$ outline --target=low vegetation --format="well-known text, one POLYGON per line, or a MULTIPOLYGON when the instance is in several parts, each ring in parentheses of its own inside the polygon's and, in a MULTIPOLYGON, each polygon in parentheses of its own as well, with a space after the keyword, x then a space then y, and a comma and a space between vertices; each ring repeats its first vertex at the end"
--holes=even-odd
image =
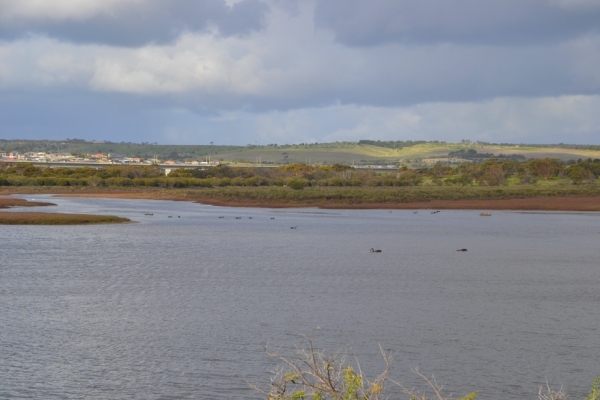
POLYGON ((47 206, 54 206, 54 203, 29 201, 25 199, 10 197, 0 197, 0 209, 4 208, 19 207, 47 206))
POLYGON ((272 168, 247 168, 220 166, 203 169, 176 169, 165 177, 158 166, 113 166, 98 168, 54 168, 38 167, 25 163, 0 163, 0 186, 60 186, 125 187, 129 186, 148 187, 193 187, 262 186, 293 186, 300 189, 304 187, 376 187, 455 186, 459 187, 496 186, 548 186, 553 184, 594 185, 600 175, 600 159, 564 163, 556 159, 538 159, 521 162, 511 159, 491 159, 481 163, 465 162, 453 168, 438 162, 430 168, 411 169, 404 166, 393 172, 378 172, 337 164, 330 166, 318 166, 303 164, 293 164, 272 168))
POLYGON ((343 165, 321 166, 294 164, 272 168, 248 168, 221 166, 199 169, 177 169, 165 176, 158 166, 112 166, 101 168, 46 168, 24 163, 0 163, 0 185, 4 192, 45 193, 104 193, 113 191, 135 194, 145 193, 147 198, 177 198, 217 204, 236 203, 243 205, 278 206, 325 205, 396 204, 440 201, 493 200, 522 199, 538 197, 599 196, 600 159, 593 159, 571 163, 564 163, 556 159, 540 159, 521 162, 512 159, 491 160, 480 163, 465 162, 454 168, 439 163, 429 168, 410 169, 406 167, 390 172, 357 169, 343 165))
POLYGON ((130 222, 132 221, 128 219, 114 216, 76 214, 48 213, 21 212, 0 212, 0 225, 76 225, 99 224, 108 224, 130 222))

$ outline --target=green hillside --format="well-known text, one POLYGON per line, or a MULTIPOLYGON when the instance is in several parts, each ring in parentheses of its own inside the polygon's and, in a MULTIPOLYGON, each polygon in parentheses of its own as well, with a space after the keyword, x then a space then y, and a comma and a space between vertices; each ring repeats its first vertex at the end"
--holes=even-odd
POLYGON ((91 142, 75 139, 61 141, 39 140, 0 140, 0 152, 16 151, 22 153, 33 151, 38 152, 81 154, 103 153, 131 157, 151 158, 155 156, 162 160, 172 159, 181 161, 204 160, 209 157, 213 160, 236 163, 286 164, 290 163, 359 164, 409 164, 413 165, 433 163, 448 157, 449 153, 476 151, 476 157, 505 156, 523 160, 534 158, 556 158, 564 161, 591 158, 600 158, 600 146, 592 145, 528 145, 473 143, 420 142, 378 142, 372 141, 279 145, 251 146, 193 145, 162 145, 146 143, 133 143, 91 142))

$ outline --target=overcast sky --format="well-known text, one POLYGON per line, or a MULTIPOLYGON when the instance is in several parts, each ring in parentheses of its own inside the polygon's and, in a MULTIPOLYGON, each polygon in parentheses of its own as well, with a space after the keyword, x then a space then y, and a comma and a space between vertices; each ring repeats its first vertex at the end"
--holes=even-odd
POLYGON ((93 0, 0 0, 0 138, 53 139, 75 138, 172 144, 222 144, 323 142, 366 139, 395 140, 476 140, 521 143, 579 143, 600 144, 600 0, 93 0))

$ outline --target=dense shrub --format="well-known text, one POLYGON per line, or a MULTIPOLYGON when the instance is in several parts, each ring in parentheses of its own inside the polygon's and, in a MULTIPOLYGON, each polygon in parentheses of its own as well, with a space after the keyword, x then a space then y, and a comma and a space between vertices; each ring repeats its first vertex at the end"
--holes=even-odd
POLYGON ((236 177, 232 179, 231 180, 231 185, 234 186, 243 186, 244 184, 244 179, 240 177, 236 177))
POLYGON ((222 177, 224 178, 218 179, 218 186, 222 187, 229 186, 231 183, 231 178, 227 177, 222 177))
POLYGON ((57 168, 37 167, 24 163, 0 163, 0 186, 50 186, 131 187, 194 188, 258 187, 263 186, 281 187, 294 181, 300 181, 304 187, 327 187, 331 189, 347 187, 377 187, 402 188, 426 184, 430 188, 440 186, 489 186, 532 185, 540 178, 555 186, 558 179, 564 184, 594 184, 600 175, 600 160, 585 160, 564 164, 554 159, 531 160, 524 162, 508 159, 490 159, 482 163, 464 163, 454 168, 439 163, 430 168, 410 169, 404 166, 396 171, 384 172, 355 169, 346 165, 317 166, 302 164, 294 164, 273 168, 246 168, 223 166, 200 169, 176 169, 166 178, 158 166, 112 166, 95 168, 57 168))
POLYGON ((301 179, 296 179, 298 180, 292 180, 289 182, 288 183, 288 187, 295 190, 302 190, 306 185, 306 181, 301 179))

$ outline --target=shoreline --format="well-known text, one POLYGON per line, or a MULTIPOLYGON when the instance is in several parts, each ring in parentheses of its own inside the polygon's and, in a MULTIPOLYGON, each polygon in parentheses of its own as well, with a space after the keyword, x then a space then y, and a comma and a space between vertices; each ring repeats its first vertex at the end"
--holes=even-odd
POLYGON ((31 201, 26 199, 17 198, 11 197, 0 197, 0 209, 5 209, 17 207, 24 207, 47 206, 56 206, 56 204, 48 202, 31 201))
POLYGON ((0 225, 86 225, 109 224, 132 223, 131 219, 114 216, 110 216, 89 214, 73 214, 33 212, 0 212, 0 225))
MULTIPOLYGON (((129 219, 113 216, 109 216, 90 214, 81 214, 59 213, 54 212, 50 213, 31 211, 16 211, 4 212, 0 211, 0 225, 79 225, 102 224, 129 223, 134 222, 129 219)), ((26 208, 40 206, 56 206, 56 204, 48 202, 31 201, 26 199, 9 197, 0 197, 0 209, 18 208, 22 207, 26 208)))
POLYGON ((48 194, 58 197, 103 198, 112 198, 138 200, 155 200, 188 201, 209 205, 225 207, 274 208, 308 208, 337 209, 398 209, 411 210, 434 209, 457 210, 486 210, 535 211, 559 211, 600 212, 600 196, 539 196, 519 198, 497 199, 450 199, 410 202, 341 202, 333 200, 322 201, 314 199, 304 201, 266 200, 221 198, 206 196, 198 197, 162 191, 96 191, 92 192, 82 191, 77 193, 56 191, 48 191, 44 193, 37 191, 13 191, 14 194, 48 194))
POLYGON ((450 210, 475 210, 480 211, 484 210, 507 211, 564 211, 587 212, 600 212, 600 197, 533 197, 521 199, 481 200, 437 200, 422 202, 398 203, 360 203, 356 204, 340 203, 320 203, 310 204, 304 203, 274 204, 267 202, 248 202, 230 201, 218 199, 195 201, 199 203, 217 206, 236 207, 279 208, 314 207, 325 209, 349 209, 366 210, 370 209, 427 210, 431 209, 450 210))

